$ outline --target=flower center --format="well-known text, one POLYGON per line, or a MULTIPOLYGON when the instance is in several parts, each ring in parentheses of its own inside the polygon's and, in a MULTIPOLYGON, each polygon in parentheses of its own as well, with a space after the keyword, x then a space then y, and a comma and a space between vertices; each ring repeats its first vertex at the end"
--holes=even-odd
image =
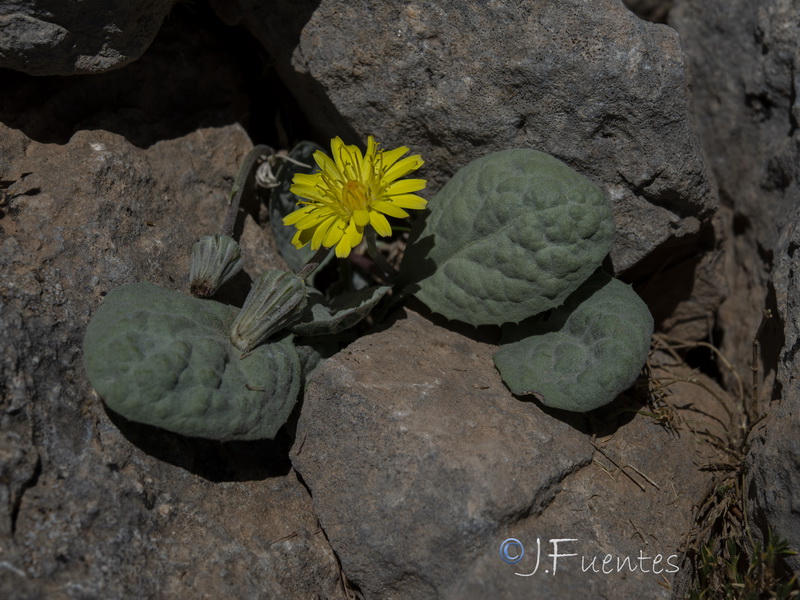
POLYGON ((342 202, 347 209, 351 212, 358 210, 364 210, 368 208, 367 189, 363 183, 354 180, 350 180, 343 186, 342 195, 342 202))

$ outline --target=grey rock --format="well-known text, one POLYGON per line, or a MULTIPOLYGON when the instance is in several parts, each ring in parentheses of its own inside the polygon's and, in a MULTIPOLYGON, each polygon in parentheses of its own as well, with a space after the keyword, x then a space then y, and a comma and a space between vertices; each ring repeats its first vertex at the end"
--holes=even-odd
MULTIPOLYGON (((311 490, 316 513, 348 577, 369 598, 447 598, 458 599, 540 597, 667 598, 669 593, 652 573, 583 574, 579 559, 567 558, 556 576, 545 574, 549 539, 574 538, 578 541, 562 547, 589 556, 611 553, 638 558, 639 549, 680 565, 680 546, 692 522, 692 508, 710 479, 696 467, 698 442, 688 431, 682 438, 647 417, 619 411, 624 404, 599 417, 599 438, 593 448, 590 418, 542 410, 537 404, 511 397, 491 363, 496 346, 435 325, 407 310, 385 331, 361 338, 319 367, 307 391, 291 456, 293 464, 311 490), (536 564, 529 559, 512 566, 502 561, 498 552, 504 539, 518 538, 533 556, 537 536, 543 540, 542 564, 537 577, 515 577, 514 572, 529 572, 536 564)), ((678 396, 676 406, 687 398, 678 396)))
MULTIPOLYGON (((202 127, 227 124, 251 110, 248 99, 243 92, 245 74, 228 44, 215 37, 185 11, 176 10, 162 28, 150 49, 142 58, 123 68, 100 74, 65 77, 33 77, 11 71, 4 71, 5 91, 0 97, 0 121, 12 128, 20 130, 36 142, 66 144, 76 131, 99 129, 118 133, 138 147, 148 147, 161 140, 182 137, 202 127)), ((8 158, 4 154, 0 159, 0 165, 8 158)))
MULTIPOLYGON (((20 131, 0 124, 1 179, 4 183, 0 241, 0 496, 0 597, 13 598, 223 597, 232 585, 243 598, 278 598, 341 597, 338 563, 315 520, 307 490, 297 479, 288 460, 288 441, 222 444, 193 440, 128 422, 107 410, 91 389, 82 368, 80 348, 86 324, 107 291, 123 283, 142 279, 187 292, 190 247, 201 235, 218 230, 224 218, 231 180, 251 144, 241 126, 208 127, 140 149, 119 135, 102 130, 78 130, 65 145, 38 143, 20 131)), ((271 251, 265 231, 250 220, 247 248, 268 263, 271 251), (253 228, 261 231, 260 244, 253 228)))
POLYGON ((714 338, 714 325, 717 311, 731 292, 725 276, 726 266, 730 258, 724 253, 726 233, 730 223, 719 212, 712 220, 712 226, 706 229, 698 241, 696 253, 665 268, 647 279, 636 291, 648 306, 656 322, 656 328, 659 332, 687 341, 705 341, 714 338))
POLYGON ((628 271, 649 256, 659 264, 692 255, 694 241, 717 207, 689 117, 683 57, 675 30, 640 20, 616 0, 590 2, 551 0, 513 5, 470 1, 422 1, 409 4, 323 1, 262 4, 253 0, 239 0, 235 7, 216 5, 230 23, 243 22, 273 56, 276 69, 292 88, 312 123, 325 135, 342 135, 356 142, 371 133, 388 148, 405 144, 428 160, 424 173, 435 192, 461 165, 492 151, 525 146, 551 153, 602 186, 614 205, 618 236, 611 255, 616 273, 628 271))
MULTIPOLYGON (((722 199, 729 233, 725 250, 729 260, 724 275, 732 292, 719 310, 719 328, 726 332, 720 349, 734 361, 740 373, 750 369, 749 346, 760 322, 763 308, 775 308, 769 273, 775 266, 778 239, 800 198, 800 131, 797 126, 800 110, 796 95, 800 65, 797 43, 800 32, 800 3, 796 0, 770 0, 763 2, 712 0, 679 0, 670 14, 670 23, 680 33, 691 81, 695 123, 722 199)), ((775 337, 764 371, 775 371, 780 340, 775 337)))
MULTIPOLYGON (((763 379, 757 411, 768 415, 751 433, 751 449, 747 460, 749 517, 755 539, 763 541, 768 530, 788 540, 796 551, 800 546, 800 519, 794 498, 800 494, 800 459, 798 411, 800 400, 795 376, 800 367, 796 353, 798 335, 797 288, 797 207, 800 202, 800 107, 797 96, 800 55, 797 42, 800 37, 799 0, 771 0, 755 3, 744 0, 679 0, 670 14, 670 23, 681 33, 692 82, 696 124, 727 209, 723 213, 732 234, 726 244, 727 262, 725 276, 732 292, 720 308, 717 327, 724 332, 722 350, 744 374, 751 366, 751 345, 766 307, 777 316, 768 322, 760 339, 759 374, 763 379)), ((790 556, 786 560, 793 571, 800 572, 800 561, 790 556)))
MULTIPOLYGON (((758 424, 751 434, 751 448, 747 461, 749 510, 751 521, 759 526, 754 529, 754 537, 764 548, 769 531, 787 541, 792 549, 800 549, 800 509, 797 499, 800 495, 800 410, 800 383, 797 378, 800 367, 800 282, 797 271, 800 246, 800 211, 795 211, 793 221, 784 233, 776 251, 777 266, 773 276, 776 292, 776 300, 780 318, 784 325, 785 344, 779 360, 777 377, 782 393, 781 401, 770 408, 766 418, 758 424)), ((796 554, 783 557, 794 573, 800 572, 800 559, 796 554)))
POLYGON ((10 0, 1 4, 0 15, 0 68, 9 68, 33 75, 69 75, 79 73, 98 73, 121 67, 139 58, 151 43, 176 0, 138 0, 131 2, 109 4, 103 0, 87 0, 77 3, 54 0, 10 0))
POLYGON ((763 2, 680 0, 671 13, 670 23, 680 32, 692 84, 695 119, 706 153, 714 159, 709 162, 722 196, 746 221, 737 226, 741 233, 751 233, 767 251, 773 249, 792 212, 785 210, 787 198, 798 197, 797 158, 800 148, 797 135, 800 106, 796 98, 797 71, 800 60, 797 44, 800 27, 797 17, 800 6, 798 0, 768 0, 763 2))

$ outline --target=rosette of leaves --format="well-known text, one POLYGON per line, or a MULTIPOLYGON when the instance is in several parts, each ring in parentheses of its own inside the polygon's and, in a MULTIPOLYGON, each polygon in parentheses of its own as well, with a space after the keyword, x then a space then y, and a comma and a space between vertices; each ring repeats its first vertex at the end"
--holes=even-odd
POLYGON ((495 363, 506 385, 516 395, 534 394, 547 406, 577 412, 586 412, 609 403, 634 383, 648 355, 653 328, 653 319, 646 305, 631 287, 599 270, 566 300, 563 306, 514 326, 505 326, 500 349, 494 356, 495 363))
POLYGON ((648 308, 630 287, 597 270, 613 243, 614 225, 612 211, 600 187, 552 156, 526 148, 491 153, 462 167, 429 203, 430 212, 426 220, 415 224, 402 268, 410 290, 435 313, 473 325, 503 325, 504 341, 493 359, 504 381, 514 395, 536 394, 545 405, 583 413, 608 403, 634 382, 648 354, 654 324, 648 308))
POLYGON ((614 234, 613 216, 602 189, 553 156, 530 149, 515 149, 493 153, 475 160, 460 169, 429 203, 430 213, 424 221, 415 224, 402 267, 405 277, 412 280, 411 291, 435 313, 476 326, 517 322, 560 305, 599 265, 610 249, 614 234))
MULTIPOLYGON (((90 321, 84 340, 84 364, 91 384, 110 409, 132 421, 144 423, 183 435, 225 441, 273 438, 289 417, 297 401, 304 380, 326 358, 337 350, 337 335, 360 322, 387 293, 389 286, 375 286, 329 298, 290 272, 267 271, 257 279, 242 310, 207 299, 199 299, 147 283, 126 284, 111 291, 90 321)), ((288 191, 294 173, 311 170, 304 165, 319 146, 305 142, 293 150, 280 172, 270 205, 271 218, 278 223, 295 208, 298 198, 288 191)), ((300 269, 314 252, 292 247, 287 227, 274 228, 282 254, 293 269, 300 269)), ((205 236, 211 251, 197 257, 215 267, 228 265, 228 253, 215 242, 221 236, 205 236)), ((215 277, 215 286, 224 284, 225 277, 215 277)))

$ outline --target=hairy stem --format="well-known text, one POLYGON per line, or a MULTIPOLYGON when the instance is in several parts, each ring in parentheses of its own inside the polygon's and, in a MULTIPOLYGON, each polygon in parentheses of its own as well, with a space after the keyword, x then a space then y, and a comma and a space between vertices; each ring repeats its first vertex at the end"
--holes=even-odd
POLYGON ((246 189, 248 180, 250 180, 252 174, 266 155, 268 157, 274 154, 274 150, 270 146, 264 145, 256 145, 249 152, 242 163, 233 184, 231 192, 231 197, 228 212, 220 233, 225 236, 232 237, 237 216, 241 200, 246 189))
POLYGON ((390 277, 395 277, 398 273, 388 262, 383 255, 377 248, 376 233, 373 227, 369 226, 365 231, 368 253, 385 275, 390 277))

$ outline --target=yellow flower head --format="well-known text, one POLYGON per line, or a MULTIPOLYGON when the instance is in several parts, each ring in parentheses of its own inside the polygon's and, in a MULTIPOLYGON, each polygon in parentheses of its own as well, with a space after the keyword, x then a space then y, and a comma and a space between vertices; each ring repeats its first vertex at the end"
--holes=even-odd
POLYGON ((385 215, 401 218, 409 216, 405 209, 424 209, 428 201, 412 193, 424 189, 426 181, 422 179, 399 179, 420 168, 424 162, 418 154, 401 159, 409 150, 406 146, 389 151, 379 150, 373 137, 369 136, 365 155, 354 145, 345 145, 338 136, 331 141, 332 159, 321 151, 315 152, 314 159, 321 170, 313 174, 295 174, 290 191, 304 200, 298 201, 302 207, 283 218, 284 225, 296 225, 297 231, 291 242, 298 249, 310 242, 312 250, 335 246, 337 257, 346 257, 362 240, 365 227, 371 225, 380 236, 388 236, 393 232, 385 215))

